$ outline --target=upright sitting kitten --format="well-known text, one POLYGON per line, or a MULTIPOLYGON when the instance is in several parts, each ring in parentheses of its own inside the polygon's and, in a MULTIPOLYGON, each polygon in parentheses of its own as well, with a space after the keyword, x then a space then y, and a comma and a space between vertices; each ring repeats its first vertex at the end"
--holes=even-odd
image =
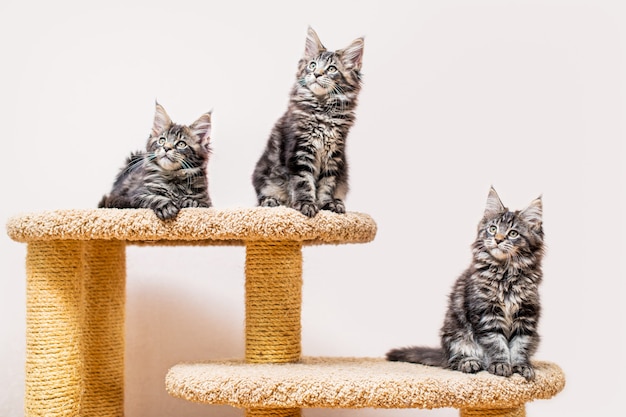
POLYGON ((263 154, 257 163, 252 178, 259 205, 270 207, 284 205, 298 210, 307 216, 314 217, 320 209, 341 213, 345 212, 344 200, 348 190, 348 169, 345 151, 346 137, 355 120, 354 112, 361 87, 361 68, 364 42, 363 38, 356 39, 347 48, 333 52, 324 48, 313 28, 308 28, 304 57, 299 62, 295 83, 292 89, 287 110, 274 126, 263 154))
POLYGON ((146 150, 131 153, 122 169, 117 176, 110 194, 103 197, 98 206, 102 208, 151 208, 162 221, 175 218, 181 208, 192 207, 211 207, 211 201, 208 190, 208 181, 206 169, 210 153, 211 113, 205 113, 192 124, 188 126, 173 123, 163 107, 156 102, 156 111, 152 131, 147 141, 146 150))
POLYGON ((530 359, 536 350, 539 342, 537 327, 540 314, 540 304, 538 287, 542 279, 541 263, 544 252, 542 222, 542 198, 535 199, 525 210, 512 212, 503 206, 495 190, 491 188, 488 197, 483 219, 479 223, 477 237, 472 247, 473 257, 471 265, 457 280, 450 294, 448 307, 441 333, 441 348, 411 347, 391 350, 386 354, 389 361, 403 361, 443 367, 468 373, 473 373, 484 370, 499 376, 509 376, 513 373, 519 373, 528 380, 534 379, 535 373, 530 359))

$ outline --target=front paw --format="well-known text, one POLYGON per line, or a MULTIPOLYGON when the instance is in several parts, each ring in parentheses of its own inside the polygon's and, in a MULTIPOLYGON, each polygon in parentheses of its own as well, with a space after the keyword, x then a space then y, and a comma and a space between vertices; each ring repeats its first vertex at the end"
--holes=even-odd
POLYGON ((338 199, 334 199, 336 200, 329 202, 322 206, 322 210, 327 210, 340 214, 344 214, 346 211, 345 206, 342 200, 338 199))
POLYGON ((315 203, 307 201, 297 201, 293 206, 293 208, 299 211, 306 216, 311 218, 315 216, 318 212, 319 210, 315 203))
POLYGON ((501 376, 508 377, 512 375, 512 368, 510 364, 505 362, 493 362, 488 366, 487 371, 492 374, 499 376, 501 376))
POLYGON ((259 206, 262 207, 276 207, 280 206, 280 202, 276 199, 272 197, 268 197, 264 198, 259 199, 259 206))
POLYGON ((482 370, 481 362, 475 359, 465 359, 461 361, 460 362, 458 366, 458 370, 465 373, 476 373, 482 370))
POLYGON ((173 219, 177 216, 180 210, 178 207, 171 202, 169 202, 158 208, 156 208, 153 210, 159 219, 164 220, 162 221, 173 219))
POLYGON ((181 207, 182 208, 206 208, 211 207, 209 206, 211 205, 204 201, 200 201, 192 199, 187 199, 182 202, 181 207))
POLYGON ((519 374, 523 377, 528 381, 531 381, 535 379, 535 372, 533 367, 529 364, 518 364, 520 365, 515 365, 513 368, 513 372, 519 374))
POLYGON ((188 200, 184 200, 181 205, 181 208, 193 208, 198 207, 200 206, 198 202, 198 201, 190 199, 186 199, 188 200))

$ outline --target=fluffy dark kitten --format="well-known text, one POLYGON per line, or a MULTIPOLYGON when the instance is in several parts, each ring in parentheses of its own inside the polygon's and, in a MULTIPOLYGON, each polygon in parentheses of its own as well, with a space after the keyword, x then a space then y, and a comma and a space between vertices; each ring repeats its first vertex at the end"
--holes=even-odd
POLYGON ((145 151, 140 151, 132 153, 117 176, 110 194, 103 197, 98 206, 102 208, 151 208, 161 220, 174 219, 183 207, 211 207, 211 201, 208 190, 207 165, 210 153, 211 113, 205 113, 192 124, 188 126, 173 123, 163 107, 157 103, 152 131, 148 139, 145 151))
POLYGON ((295 84, 291 91, 287 110, 274 126, 263 154, 257 162, 252 178, 259 205, 271 207, 282 205, 294 208, 312 218, 320 209, 341 213, 345 212, 344 200, 348 190, 348 169, 345 151, 347 134, 354 122, 358 94, 361 88, 361 68, 364 42, 363 38, 356 39, 345 49, 329 51, 323 46, 314 30, 308 27, 304 57, 299 61, 295 84))
POLYGON ((457 280, 449 296, 447 313, 441 331, 441 348, 413 347, 394 349, 386 353, 389 361, 403 361, 443 367, 468 373, 473 373, 485 370, 496 375, 507 376, 517 372, 528 380, 534 379, 535 373, 530 359, 537 349, 539 341, 537 326, 540 314, 540 304, 538 287, 542 279, 541 263, 544 252, 542 222, 542 202, 539 196, 525 210, 513 212, 504 207, 495 190, 491 187, 483 217, 478 226, 477 237, 471 248, 473 255, 471 265, 457 280))

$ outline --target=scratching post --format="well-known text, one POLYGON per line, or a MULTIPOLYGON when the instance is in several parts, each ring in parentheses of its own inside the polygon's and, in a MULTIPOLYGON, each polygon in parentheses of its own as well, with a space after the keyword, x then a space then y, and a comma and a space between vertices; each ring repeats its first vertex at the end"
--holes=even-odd
MULTIPOLYGON (((302 263, 301 246, 300 242, 264 241, 262 242, 247 242, 246 247, 246 282, 245 286, 246 314, 246 343, 245 358, 247 363, 296 363, 301 357, 301 311, 302 263)), ((247 417, 297 417, 301 415, 299 408, 248 408, 245 413, 247 417)))
POLYGON ((235 209, 193 208, 182 209, 175 221, 162 222, 148 209, 125 209, 62 210, 16 216, 8 221, 7 232, 14 241, 28 243, 26 262, 27 286, 26 417, 119 417, 123 416, 124 358, 125 249, 128 244, 173 246, 190 245, 210 246, 237 245, 246 246, 245 285, 246 324, 245 358, 172 366, 165 378, 166 389, 172 396, 198 403, 229 405, 243 409, 248 417, 299 417, 303 408, 457 408, 461 417, 525 417, 525 402, 553 397, 563 389, 565 380, 562 370, 554 363, 534 361, 536 380, 528 382, 519 375, 503 378, 483 372, 470 374, 402 362, 389 362, 382 358, 314 358, 301 355, 302 249, 307 245, 365 243, 374 239, 378 227, 368 215, 360 213, 337 214, 322 210, 312 219, 286 207, 268 208, 235 209))
POLYGON ((460 417, 525 417, 525 406, 513 408, 507 409, 467 409, 469 410, 462 409, 460 413, 460 417))
POLYGON ((299 409, 272 408, 260 408, 256 409, 246 409, 246 417, 299 417, 301 414, 299 409))
POLYGON ((27 340, 26 363, 26 391, 25 408, 28 416, 123 416, 123 358, 124 338, 125 248, 122 242, 82 241, 38 241, 28 245, 26 265, 27 277, 27 340))
POLYGON ((246 246, 246 282, 245 286, 246 302, 246 349, 245 358, 248 363, 295 363, 301 358, 301 307, 302 265, 301 244, 297 242, 278 242, 249 242, 246 246))

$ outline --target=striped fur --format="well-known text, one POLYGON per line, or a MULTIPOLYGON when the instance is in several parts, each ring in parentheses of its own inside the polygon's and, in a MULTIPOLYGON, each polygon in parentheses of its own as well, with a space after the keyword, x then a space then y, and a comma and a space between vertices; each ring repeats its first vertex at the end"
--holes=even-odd
POLYGON ((484 370, 496 375, 507 376, 517 373, 529 380, 533 380, 535 374, 530 359, 537 349, 540 340, 537 328, 540 312, 539 285, 542 279, 541 261, 544 254, 541 198, 536 198, 525 210, 512 212, 505 208, 492 187, 489 194, 483 219, 479 222, 477 237, 472 246, 473 260, 471 265, 456 281, 449 296, 448 307, 441 331, 441 348, 413 347, 394 349, 386 353, 389 361, 403 361, 443 367, 468 373, 473 373, 484 370))
POLYGON ((303 58, 299 62, 295 83, 291 91, 287 110, 273 127, 265 149, 255 167, 252 178, 259 205, 271 207, 281 205, 291 207, 310 217, 315 216, 319 210, 328 210, 338 213, 345 213, 344 201, 348 190, 348 168, 345 151, 348 132, 355 121, 355 111, 358 94, 361 88, 361 68, 364 38, 355 39, 345 50, 329 51, 322 45, 314 30, 309 27, 303 58))
POLYGON ((181 208, 192 207, 211 207, 211 201, 208 190, 207 166, 210 152, 211 113, 205 113, 192 124, 188 126, 180 125, 173 123, 162 106, 157 103, 153 127, 146 146, 146 150, 132 153, 117 176, 110 194, 104 196, 97 207, 104 208, 151 208, 162 221, 175 218, 181 208))

